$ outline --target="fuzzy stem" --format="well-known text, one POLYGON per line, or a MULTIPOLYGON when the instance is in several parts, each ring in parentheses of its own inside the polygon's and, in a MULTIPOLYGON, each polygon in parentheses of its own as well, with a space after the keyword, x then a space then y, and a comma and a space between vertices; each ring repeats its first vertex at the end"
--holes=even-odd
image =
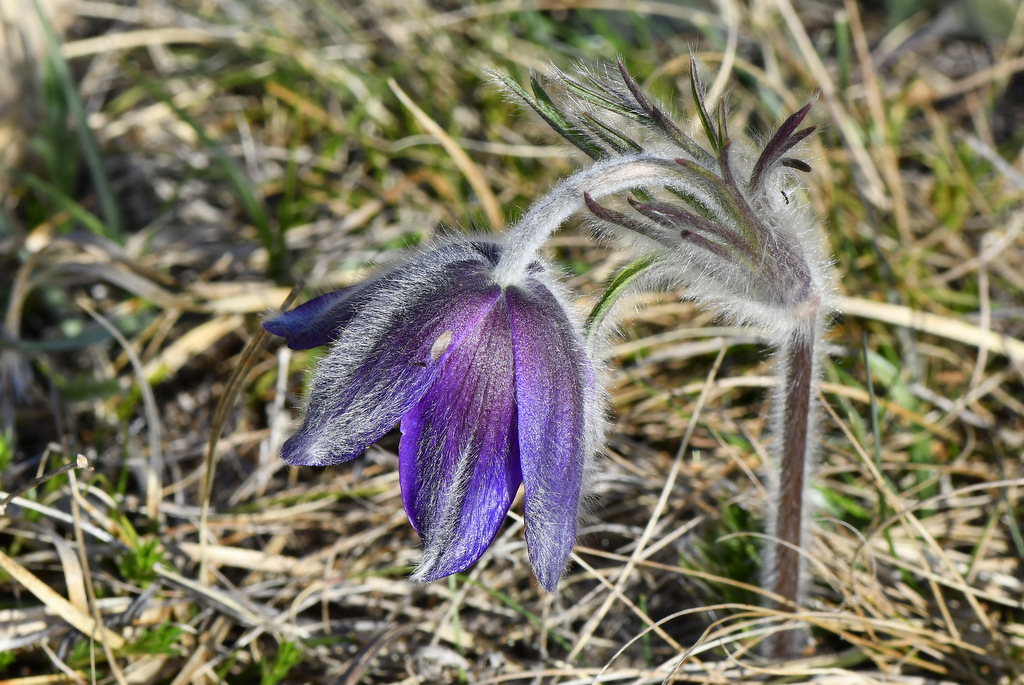
MULTIPOLYGON (((805 571, 801 552, 804 548, 805 529, 805 504, 808 475, 814 457, 809 438, 809 424, 812 413, 812 389, 815 372, 815 326, 798 329, 783 349, 785 373, 781 392, 785 394, 780 430, 781 441, 777 503, 774 537, 775 543, 774 565, 770 570, 774 592, 787 601, 778 603, 776 608, 792 611, 798 606, 804 593, 805 571)), ((777 658, 791 658, 799 655, 807 638, 803 630, 789 630, 777 635, 769 646, 770 656, 777 658)))
POLYGON ((594 200, 626 189, 665 185, 676 167, 674 160, 648 155, 638 155, 611 158, 601 161, 565 179, 530 207, 517 223, 507 231, 505 246, 494 272, 495 283, 503 287, 520 282, 538 250, 562 223, 584 206, 584 193, 588 193, 594 200))

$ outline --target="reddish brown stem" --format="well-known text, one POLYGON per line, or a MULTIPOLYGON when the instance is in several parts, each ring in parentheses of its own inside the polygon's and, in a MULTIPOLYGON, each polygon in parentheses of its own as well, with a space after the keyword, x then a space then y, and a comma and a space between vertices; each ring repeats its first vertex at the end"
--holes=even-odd
MULTIPOLYGON (((798 333, 785 350, 784 409, 782 417, 779 483, 775 537, 777 546, 771 575, 775 583, 774 591, 786 601, 777 605, 780 609, 792 611, 799 603, 805 581, 800 551, 803 546, 804 507, 808 453, 808 436, 814 368, 814 333, 798 333)), ((790 658, 799 655, 806 639, 803 630, 789 630, 776 636, 770 647, 771 657, 790 658)))

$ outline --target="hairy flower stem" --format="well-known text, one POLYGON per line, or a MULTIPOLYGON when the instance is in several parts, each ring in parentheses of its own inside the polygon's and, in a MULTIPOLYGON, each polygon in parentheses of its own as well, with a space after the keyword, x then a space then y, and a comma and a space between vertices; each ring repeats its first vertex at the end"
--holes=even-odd
MULTIPOLYGON (((785 601, 776 603, 777 609, 794 612, 804 594, 805 572, 802 553, 805 535, 805 501, 810 469, 815 465, 809 426, 813 411, 813 384, 816 374, 815 343, 817 325, 796 331, 781 351, 784 367, 783 381, 779 391, 783 407, 776 433, 780 438, 777 505, 772 544, 776 545, 769 572, 773 591, 785 601)), ((807 637, 803 630, 789 630, 776 635, 768 647, 769 655, 776 658, 790 658, 800 655, 807 637)))
POLYGON ((537 251, 563 222, 584 206, 584 198, 586 194, 596 199, 628 189, 665 183, 666 171, 674 171, 677 166, 673 160, 652 156, 637 155, 613 158, 601 161, 568 177, 535 203, 507 233, 506 245, 494 273, 494 282, 504 287, 522 278, 531 262, 535 259, 537 251))

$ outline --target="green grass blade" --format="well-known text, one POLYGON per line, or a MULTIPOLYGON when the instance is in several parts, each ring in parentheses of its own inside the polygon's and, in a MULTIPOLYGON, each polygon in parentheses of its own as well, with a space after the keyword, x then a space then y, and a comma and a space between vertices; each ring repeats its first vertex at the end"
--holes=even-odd
MULTIPOLYGON (((866 334, 862 339, 862 347, 864 358, 866 376, 865 380, 869 395, 871 418, 871 427, 874 443, 874 459, 876 468, 883 478, 884 486, 896 493, 896 488, 883 469, 881 435, 881 429, 879 417, 879 409, 875 392, 870 361, 870 355, 866 334)), ((890 512, 885 494, 880 486, 877 490, 879 513, 879 520, 883 522, 887 520, 890 512)), ((887 527, 883 531, 891 556, 899 558, 895 543, 891 533, 891 528, 887 527)), ((919 587, 914 577, 905 569, 901 569, 900 573, 906 583, 916 591, 919 587)))
POLYGON ((62 56, 60 42, 38 0, 33 0, 33 5, 39 18, 46 41, 47 57, 54 75, 60 86, 71 114, 75 121, 79 141, 96 190, 100 207, 105 223, 100 234, 120 243, 124 243, 124 228, 120 210, 109 179, 104 168, 101 152, 97 141, 88 125, 87 116, 76 85, 67 64, 62 56))
POLYGON ((112 239, 116 238, 109 233, 109 226, 55 186, 33 174, 13 169, 3 169, 8 173, 39 193, 48 197, 73 218, 83 224, 87 229, 100 236, 112 239))

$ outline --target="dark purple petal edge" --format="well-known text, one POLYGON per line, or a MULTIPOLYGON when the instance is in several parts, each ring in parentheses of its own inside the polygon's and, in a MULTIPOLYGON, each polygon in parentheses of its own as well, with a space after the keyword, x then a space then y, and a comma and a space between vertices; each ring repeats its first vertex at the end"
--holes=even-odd
POLYGON ((328 343, 337 338, 343 328, 358 311, 358 298, 352 297, 359 288, 342 288, 317 297, 293 309, 263 323, 265 330, 274 335, 284 338, 289 348, 296 350, 311 349, 328 343))

